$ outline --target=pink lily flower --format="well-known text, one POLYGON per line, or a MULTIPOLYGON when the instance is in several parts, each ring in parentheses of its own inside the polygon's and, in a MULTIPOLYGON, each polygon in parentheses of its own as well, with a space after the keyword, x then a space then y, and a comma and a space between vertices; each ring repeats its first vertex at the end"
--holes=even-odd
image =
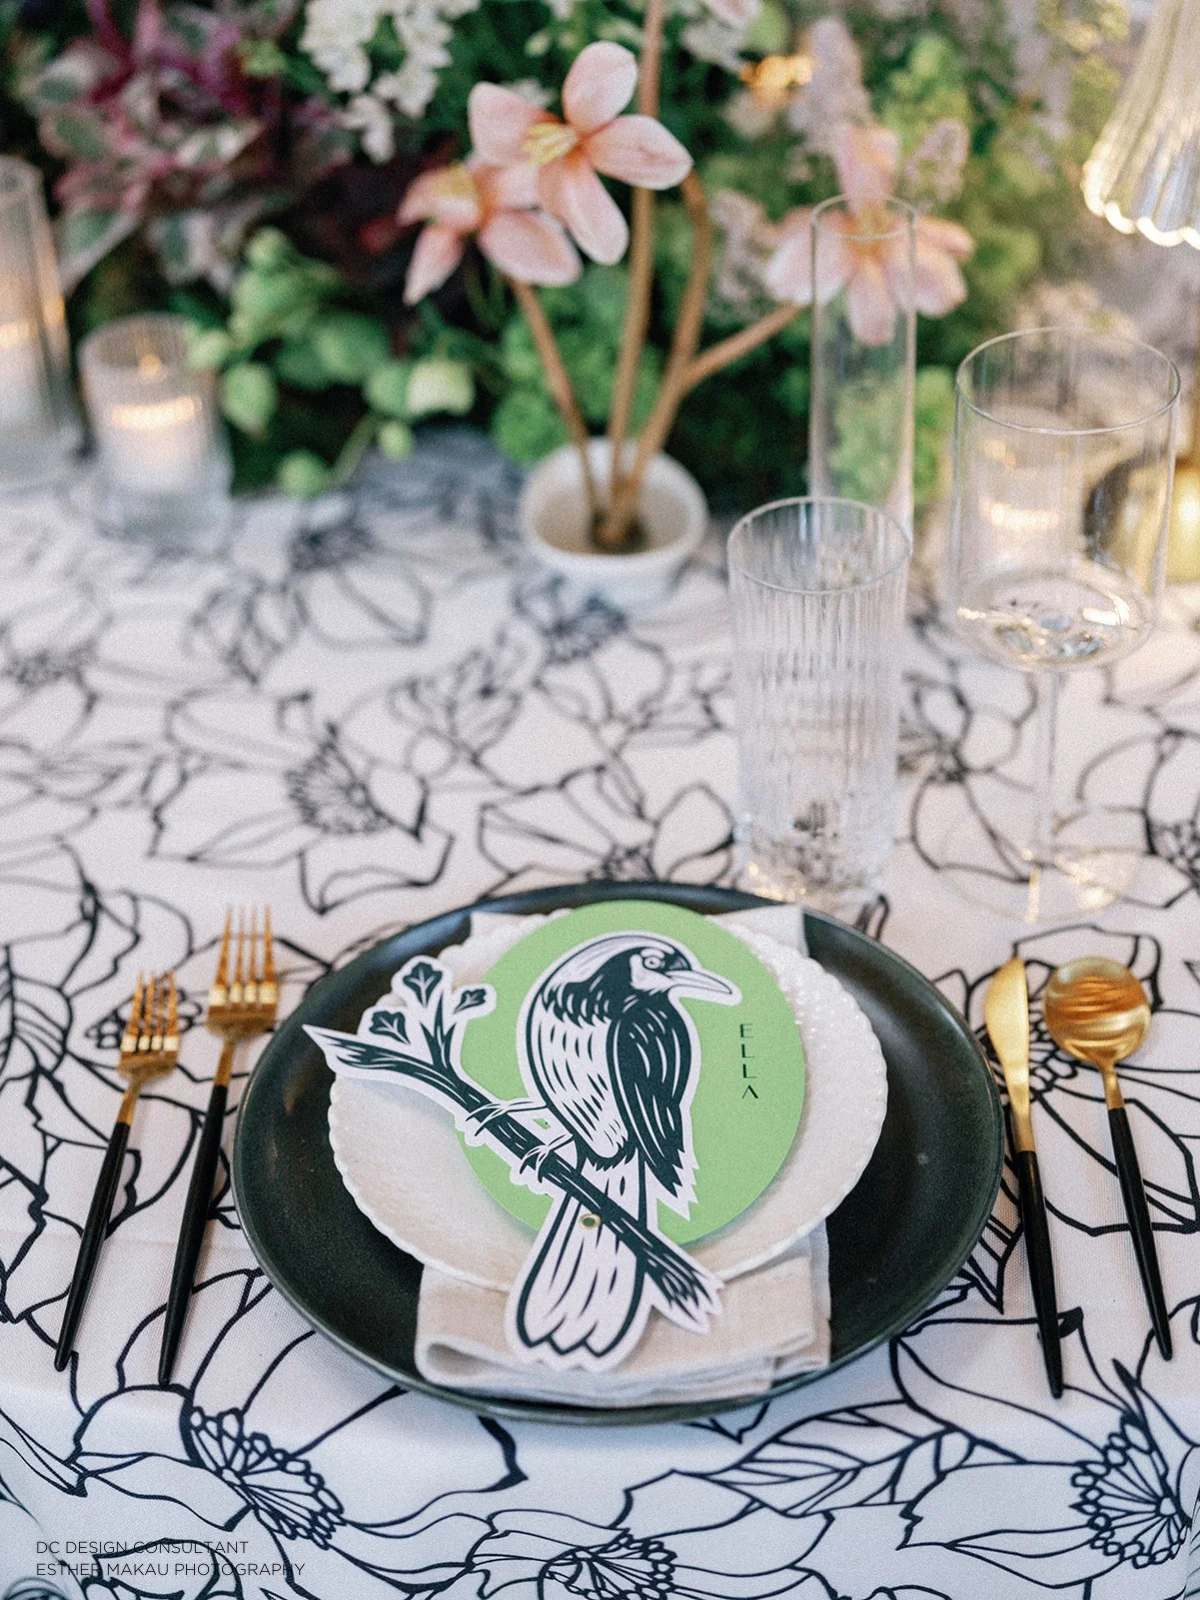
MULTIPOLYGON (((848 210, 826 213, 819 300, 823 305, 845 290, 849 323, 854 336, 866 345, 883 345, 893 338, 898 298, 903 294, 908 273, 906 240, 883 207, 896 188, 900 145, 894 133, 884 127, 864 128, 846 124, 837 135, 833 158, 848 210)), ((968 292, 958 264, 972 253, 974 242, 963 227, 943 219, 921 216, 916 220, 914 294, 916 310, 929 317, 944 315, 962 302, 968 292)), ((811 208, 797 208, 781 221, 780 241, 764 273, 765 286, 776 299, 803 305, 813 303, 811 208)))
POLYGON ((427 221, 416 243, 405 283, 404 302, 413 305, 446 280, 463 256, 466 239, 474 233, 482 253, 510 278, 544 286, 562 286, 576 281, 581 271, 581 261, 558 221, 535 209, 538 203, 536 174, 529 164, 503 168, 486 163, 473 154, 466 162, 430 171, 417 178, 406 192, 397 216, 400 224, 427 221))
POLYGON ((528 162, 536 169, 538 197, 548 212, 562 220, 584 252, 598 262, 613 264, 622 257, 629 239, 624 216, 598 177, 599 173, 644 188, 663 190, 679 184, 693 165, 684 147, 656 119, 641 115, 619 115, 634 93, 638 70, 636 57, 621 45, 602 41, 587 46, 572 63, 562 91, 563 118, 532 105, 513 91, 490 83, 475 84, 468 100, 468 116, 474 149, 486 161, 501 166, 528 162))

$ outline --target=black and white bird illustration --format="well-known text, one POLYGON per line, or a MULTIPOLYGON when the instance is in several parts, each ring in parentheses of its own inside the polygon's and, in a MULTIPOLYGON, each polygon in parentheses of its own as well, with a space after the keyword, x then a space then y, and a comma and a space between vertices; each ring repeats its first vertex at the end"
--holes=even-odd
MULTIPOLYGON (((574 1146, 576 1164, 593 1185, 655 1234, 659 1201, 686 1216, 695 1195, 690 1109, 700 1069, 700 1046, 693 1020, 680 1002, 686 997, 732 1005, 742 998, 733 983, 700 967, 687 949, 670 939, 647 933, 623 932, 595 937, 566 954, 531 987, 518 1024, 518 1046, 525 1082, 564 1131, 547 1148, 574 1146)), ((548 1364, 597 1368, 616 1364, 639 1338, 652 1305, 689 1326, 697 1325, 683 1310, 662 1302, 636 1253, 577 1200, 559 1193, 510 1299, 510 1335, 548 1364)))

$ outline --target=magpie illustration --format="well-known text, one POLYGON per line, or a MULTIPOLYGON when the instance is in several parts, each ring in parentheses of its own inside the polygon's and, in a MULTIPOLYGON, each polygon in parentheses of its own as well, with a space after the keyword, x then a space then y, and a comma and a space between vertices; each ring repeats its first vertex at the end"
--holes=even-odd
MULTIPOLYGON (((686 1216, 695 1193, 690 1108, 700 1069, 700 1046, 693 1021, 681 1004, 684 997, 736 1005, 742 996, 730 982, 699 967, 684 947, 658 935, 624 932, 593 938, 558 961, 529 992, 518 1026, 518 1046, 525 1081, 564 1130, 545 1149, 574 1146, 576 1164, 595 1187, 656 1234, 658 1201, 686 1216)), ((510 1324, 519 1342, 553 1365, 602 1367, 616 1364, 640 1336, 653 1303, 677 1322, 697 1326, 689 1310, 662 1302, 637 1255, 579 1201, 559 1194, 510 1299, 510 1324)))

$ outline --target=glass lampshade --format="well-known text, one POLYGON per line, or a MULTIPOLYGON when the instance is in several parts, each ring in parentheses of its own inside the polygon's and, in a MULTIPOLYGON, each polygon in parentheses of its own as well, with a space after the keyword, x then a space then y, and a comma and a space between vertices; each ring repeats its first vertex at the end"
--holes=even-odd
POLYGON ((1165 246, 1185 242, 1200 250, 1200 0, 1159 0, 1133 72, 1084 170, 1083 192, 1089 208, 1124 233, 1139 231, 1152 241, 1165 246))

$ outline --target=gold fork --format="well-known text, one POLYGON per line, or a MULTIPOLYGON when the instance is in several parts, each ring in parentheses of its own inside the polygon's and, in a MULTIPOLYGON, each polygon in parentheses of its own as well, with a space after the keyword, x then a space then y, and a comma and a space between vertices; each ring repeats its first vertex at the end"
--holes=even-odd
POLYGON ((165 1317, 158 1372, 160 1386, 169 1384, 182 1334, 213 1193, 236 1044, 271 1029, 276 1019, 278 1000, 270 911, 264 911, 262 933, 257 930, 257 912, 252 912, 248 932, 244 916, 239 914, 231 969, 232 911, 227 915, 215 978, 209 993, 206 1026, 224 1040, 199 1141, 181 1225, 165 1317))
POLYGON ((116 1119, 82 1235, 54 1360, 56 1369, 62 1371, 68 1363, 114 1203, 134 1112, 142 1089, 147 1082, 172 1070, 177 1062, 179 1047, 176 981, 172 972, 146 982, 140 974, 131 1004, 129 1020, 121 1041, 117 1070, 128 1082, 116 1119))

